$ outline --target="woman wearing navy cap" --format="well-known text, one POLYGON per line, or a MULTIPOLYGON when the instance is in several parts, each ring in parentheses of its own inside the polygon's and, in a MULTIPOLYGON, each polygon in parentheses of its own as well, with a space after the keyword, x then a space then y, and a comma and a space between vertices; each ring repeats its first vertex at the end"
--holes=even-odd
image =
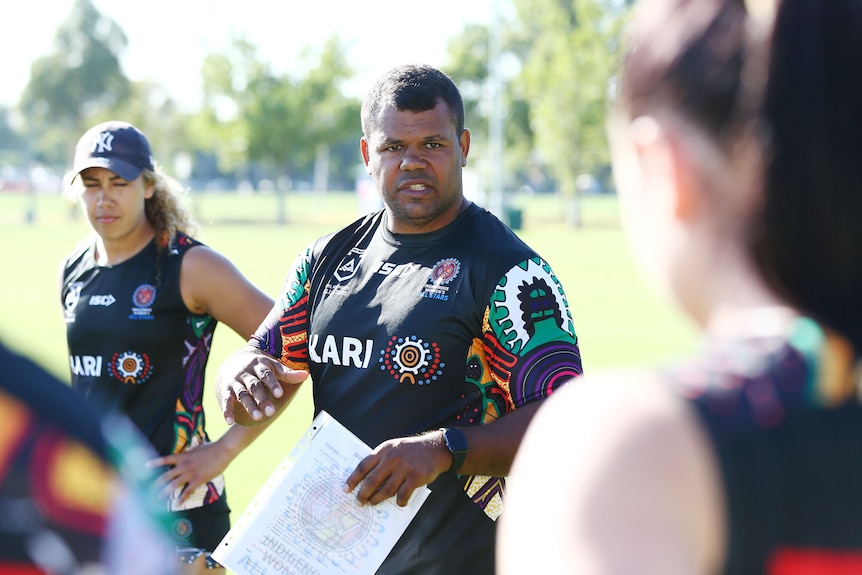
POLYGON ((72 386, 110 409, 128 414, 162 456, 152 464, 166 467, 161 477, 179 554, 192 570, 222 569, 209 555, 229 529, 229 513, 222 471, 262 431, 258 428, 233 426, 214 443, 207 437, 202 402, 205 370, 216 323, 222 321, 247 340, 271 308, 273 301, 249 282, 228 259, 189 236, 194 227, 180 201, 180 185, 155 165, 146 136, 129 123, 114 121, 96 125, 83 135, 77 145, 73 168, 67 179, 67 191, 80 202, 94 233, 84 241, 64 260, 61 271, 61 299, 66 324, 72 386))

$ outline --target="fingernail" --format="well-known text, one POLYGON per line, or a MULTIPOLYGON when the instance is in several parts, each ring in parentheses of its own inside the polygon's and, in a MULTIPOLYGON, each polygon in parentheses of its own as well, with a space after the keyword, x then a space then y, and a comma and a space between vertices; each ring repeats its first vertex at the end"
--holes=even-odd
POLYGON ((253 419, 258 420, 263 416, 260 410, 255 409, 252 414, 253 419))
POLYGON ((230 416, 225 417, 225 419, 226 425, 232 425, 234 422, 234 418, 230 416))
POLYGON ((271 416, 275 414, 275 408, 272 406, 266 406, 265 408, 265 412, 267 416, 271 416))
POLYGON ((274 388, 272 391, 273 395, 278 398, 282 397, 283 393, 283 391, 279 386, 278 388, 274 388))

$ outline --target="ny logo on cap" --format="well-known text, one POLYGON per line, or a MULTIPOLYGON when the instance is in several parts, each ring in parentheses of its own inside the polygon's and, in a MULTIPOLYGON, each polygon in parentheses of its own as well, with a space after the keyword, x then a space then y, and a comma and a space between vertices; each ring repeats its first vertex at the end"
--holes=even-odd
POLYGON ((97 138, 94 139, 93 152, 98 153, 103 153, 107 151, 112 151, 112 142, 114 138, 113 133, 106 131, 100 133, 97 138))

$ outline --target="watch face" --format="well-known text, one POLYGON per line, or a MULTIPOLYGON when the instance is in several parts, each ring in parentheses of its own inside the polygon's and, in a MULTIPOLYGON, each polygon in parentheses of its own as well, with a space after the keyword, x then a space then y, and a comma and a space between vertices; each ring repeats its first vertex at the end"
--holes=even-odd
POLYGON ((449 428, 444 431, 444 437, 447 447, 450 452, 466 452, 468 449, 468 445, 463 430, 449 428))

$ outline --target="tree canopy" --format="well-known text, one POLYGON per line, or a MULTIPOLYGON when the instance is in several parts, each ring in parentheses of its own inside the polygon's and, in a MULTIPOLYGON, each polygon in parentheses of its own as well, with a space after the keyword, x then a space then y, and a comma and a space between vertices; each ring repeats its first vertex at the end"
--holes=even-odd
MULTIPOLYGON (((75 142, 68 137, 101 120, 120 117, 139 125, 151 139, 158 159, 177 167, 185 163, 188 177, 210 178, 222 174, 240 174, 244 178, 315 177, 315 186, 325 186, 328 173, 343 183, 351 180, 356 167, 360 101, 346 95, 344 87, 354 74, 347 49, 334 37, 315 48, 306 48, 287 72, 276 73, 259 55, 252 38, 236 38, 224 49, 207 55, 201 66, 202 99, 198 111, 181 112, 164 87, 148 82, 130 82, 120 64, 129 42, 120 26, 99 12, 90 0, 76 0, 69 15, 57 30, 53 50, 33 63, 30 79, 18 107, 26 122, 26 140, 8 118, 0 128, 0 161, 13 156, 3 151, 12 145, 29 148, 31 157, 56 166, 66 161, 75 142)), ((605 173, 609 162, 604 130, 608 91, 617 68, 621 30, 631 3, 626 0, 509 0, 517 17, 467 26, 449 42, 445 70, 458 83, 464 97, 468 124, 476 144, 471 158, 479 161, 485 176, 501 174, 504 185, 512 190, 526 182, 538 186, 550 180, 563 195, 576 198, 579 176, 605 173), (494 134, 502 131, 502 165, 492 164, 494 134)), ((577 224, 577 213, 569 217, 577 224)))

